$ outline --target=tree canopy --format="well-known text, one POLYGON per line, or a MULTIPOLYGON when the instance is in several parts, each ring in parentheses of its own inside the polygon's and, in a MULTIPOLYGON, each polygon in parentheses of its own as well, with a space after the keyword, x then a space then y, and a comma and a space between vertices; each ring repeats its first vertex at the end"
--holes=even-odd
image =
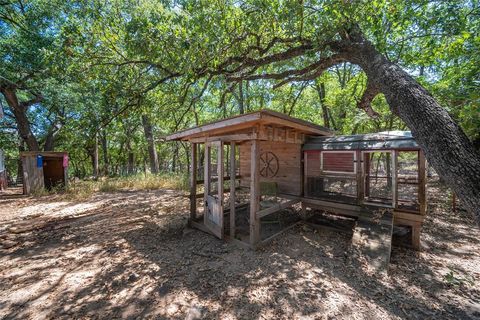
MULTIPOLYGON (((427 138, 407 113, 414 113, 398 101, 415 106, 418 101, 398 95, 405 90, 398 87, 406 78, 388 84, 376 71, 379 57, 383 57, 428 90, 445 112, 441 114, 432 109, 439 119, 451 118, 462 130, 451 129, 452 135, 466 134, 473 145, 480 146, 479 66, 480 62, 480 9, 478 1, 460 0, 345 1, 335 0, 248 0, 244 1, 216 0, 171 1, 149 0, 70 1, 64 0, 8 0, 0 2, 0 100, 6 116, 1 120, 0 147, 6 151, 13 176, 18 151, 22 149, 68 150, 71 156, 73 174, 82 177, 93 174, 131 174, 146 167, 152 171, 187 171, 188 148, 180 143, 163 143, 163 136, 173 131, 237 114, 264 108, 269 108, 330 127, 342 135, 409 128, 416 134, 429 159, 442 175, 453 182, 456 173, 437 162, 434 145, 442 147, 440 142, 427 138), (369 44, 378 55, 371 54, 369 44)), ((465 145, 462 157, 476 158, 465 141, 459 138, 458 145, 465 145)), ((428 112, 417 108, 419 115, 428 112)))

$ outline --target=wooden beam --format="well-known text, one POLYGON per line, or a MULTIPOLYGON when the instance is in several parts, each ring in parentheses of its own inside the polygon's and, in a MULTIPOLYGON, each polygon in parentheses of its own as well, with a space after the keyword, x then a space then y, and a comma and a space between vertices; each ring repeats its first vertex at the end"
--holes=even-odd
POLYGON ((235 180, 236 173, 235 160, 236 156, 235 151, 235 142, 231 142, 230 145, 230 201, 230 236, 231 238, 235 238, 235 207, 236 195, 235 191, 236 185, 235 187, 236 179, 235 180))
POLYGON ((427 207, 426 200, 426 160, 423 151, 419 150, 418 153, 418 197, 420 208, 420 213, 423 215, 427 214, 426 213, 426 205, 427 207))
POLYGON ((222 235, 221 238, 223 238, 224 232, 223 210, 224 204, 224 146, 223 142, 220 142, 217 150, 217 164, 218 188, 217 192, 218 191, 217 195, 221 210, 220 220, 220 224, 219 227, 221 231, 222 235))
POLYGON ((364 189, 365 185, 364 176, 363 164, 362 153, 360 150, 357 150, 355 154, 356 156, 356 163, 355 163, 357 171, 356 177, 357 189, 357 204, 361 205, 363 202, 365 197, 365 193, 364 189))
POLYGON ((207 197, 208 196, 210 191, 211 177, 210 168, 211 170, 211 161, 210 150, 210 146, 206 144, 205 146, 204 167, 204 181, 205 179, 204 188, 204 203, 206 203, 207 197))
POLYGON ((302 189, 300 194, 303 196, 306 196, 308 192, 308 186, 307 184, 308 180, 307 176, 308 164, 308 157, 306 152, 302 152, 301 157, 301 163, 302 167, 301 170, 301 177, 302 189), (303 175, 302 173, 303 171, 303 175))
POLYGON ((301 199, 293 199, 295 200, 290 200, 285 202, 276 204, 266 209, 261 210, 257 212, 257 218, 260 219, 266 216, 289 207, 301 201, 299 200, 301 199))
POLYGON ((190 219, 195 219, 196 217, 196 204, 197 200, 196 196, 197 184, 197 144, 192 142, 191 147, 191 155, 190 188, 190 219))
POLYGON ((396 150, 392 150, 392 154, 391 152, 392 158, 392 191, 393 207, 397 209, 398 195, 398 153, 396 150))
MULTIPOLYGON (((198 198, 202 198, 204 197, 204 193, 199 193, 195 196, 198 200, 198 198)), ((230 192, 230 187, 226 188, 223 189, 224 193, 230 192)), ((240 190, 240 187, 236 187, 235 190, 240 190)))
POLYGON ((363 210, 362 207, 355 205, 344 204, 344 203, 333 202, 321 200, 309 198, 303 198, 302 201, 306 203, 308 206, 308 204, 312 204, 329 208, 342 209, 351 211, 360 212, 363 210))
POLYGON ((229 142, 232 141, 243 141, 256 139, 258 138, 256 133, 250 133, 248 134, 237 134, 225 135, 215 136, 203 137, 193 138, 189 139, 190 142, 197 143, 201 143, 219 141, 229 142))
POLYGON ((253 248, 260 240, 260 220, 257 215, 257 212, 259 208, 260 194, 260 179, 259 172, 260 150, 259 140, 253 140, 251 146, 251 168, 250 173, 251 177, 250 186, 250 244, 253 248))
POLYGON ((261 118, 267 123, 271 123, 299 130, 307 133, 331 136, 334 134, 327 129, 319 127, 315 128, 309 123, 305 121, 305 125, 298 122, 303 122, 302 120, 289 118, 290 119, 284 119, 276 115, 276 116, 265 114, 261 118))
POLYGON ((419 251, 421 250, 420 235, 421 229, 421 225, 412 225, 412 246, 414 249, 415 250, 419 251))
MULTIPOLYGON (((199 184, 203 184, 204 182, 204 180, 203 179, 199 179, 196 181, 197 185, 199 184)), ((231 179, 230 175, 224 177, 225 180, 229 180, 231 179)), ((219 179, 215 178, 211 178, 211 182, 215 182, 219 179)), ((235 179, 240 179, 241 177, 242 176, 239 175, 235 176, 235 179)))
POLYGON ((260 120, 261 116, 260 112, 256 112, 254 113, 248 114, 234 117, 193 128, 184 130, 170 135, 166 137, 167 141, 180 139, 197 134, 201 134, 206 132, 213 133, 210 131, 217 130, 223 130, 227 129, 230 130, 237 126, 243 126, 247 123, 249 127, 253 124, 247 122, 254 122, 260 120))

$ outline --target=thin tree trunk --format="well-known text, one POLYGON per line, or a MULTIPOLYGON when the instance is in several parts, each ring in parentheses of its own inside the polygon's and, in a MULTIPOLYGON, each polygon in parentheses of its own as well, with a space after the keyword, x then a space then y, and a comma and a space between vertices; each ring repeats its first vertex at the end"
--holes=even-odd
POLYGON ((108 146, 107 135, 105 130, 104 128, 101 132, 101 143, 102 147, 103 163, 103 174, 104 176, 108 176, 109 172, 109 165, 108 150, 108 146))
POLYGON ((48 131, 44 144, 44 151, 53 151, 55 146, 56 138, 58 134, 63 126, 62 124, 55 121, 51 126, 48 131))
POLYGON ((238 100, 239 106, 239 114, 243 114, 245 113, 244 104, 243 84, 243 81, 240 81, 238 86, 239 88, 238 100))
POLYGON ((134 155, 133 151, 131 147, 130 141, 127 141, 126 147, 127 151, 127 175, 132 175, 134 172, 134 155))
POLYGON ((156 174, 159 172, 159 165, 157 152, 156 148, 153 133, 153 129, 150 120, 147 115, 142 115, 142 122, 144 130, 145 137, 147 142, 151 173, 156 174))
POLYGON ((329 114, 327 105, 325 103, 326 92, 325 91, 325 85, 323 82, 319 84, 321 85, 316 84, 315 86, 318 94, 319 95, 319 99, 322 110, 323 124, 326 128, 330 128, 329 114))
MULTIPOLYGON (((17 174, 16 183, 20 183, 20 181, 23 185, 23 169, 21 157, 18 157, 17 165, 18 164, 17 170, 17 174)), ((25 151, 24 142, 24 141, 22 138, 19 142, 19 147, 18 149, 19 153, 25 151)))
POLYGON ((94 179, 98 179, 99 174, 99 170, 98 151, 98 138, 97 134, 95 134, 93 150, 92 155, 92 159, 93 173, 94 179))

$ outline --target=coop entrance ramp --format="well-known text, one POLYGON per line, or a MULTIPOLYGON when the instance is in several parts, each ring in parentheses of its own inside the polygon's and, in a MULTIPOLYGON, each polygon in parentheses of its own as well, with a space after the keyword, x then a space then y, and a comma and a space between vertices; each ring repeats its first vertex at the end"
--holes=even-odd
POLYGON ((352 246, 355 258, 358 262, 365 263, 373 270, 384 273, 387 272, 391 251, 393 227, 393 214, 389 212, 384 212, 381 217, 374 217, 370 214, 361 214, 357 221, 352 239, 352 246))

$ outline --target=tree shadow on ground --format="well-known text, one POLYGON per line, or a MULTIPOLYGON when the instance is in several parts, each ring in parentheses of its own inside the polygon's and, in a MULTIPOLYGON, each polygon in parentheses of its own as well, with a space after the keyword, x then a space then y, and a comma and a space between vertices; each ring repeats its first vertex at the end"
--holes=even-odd
MULTIPOLYGON (((185 229, 186 215, 180 214, 187 203, 182 196, 158 192, 151 194, 116 194, 108 204, 81 213, 81 217, 63 222, 68 227, 49 230, 39 230, 26 238, 23 246, 0 252, 1 272, 0 317, 7 319, 43 316, 50 318, 147 318, 184 319, 188 315, 200 315, 206 319, 218 318, 247 319, 264 317, 277 318, 361 317, 366 318, 475 318, 474 314, 468 312, 454 300, 447 298, 463 290, 453 290, 438 274, 438 266, 432 255, 424 256, 405 249, 394 248, 389 278, 383 278, 352 263, 349 249, 351 240, 349 236, 333 232, 317 232, 302 226, 294 228, 268 246, 258 251, 247 251, 221 241, 199 231, 185 229)), ((471 233, 450 231, 452 241, 470 241, 471 233)), ((477 289, 468 289, 470 296, 480 296, 477 289)), ((447 254, 447 249, 438 248, 436 254, 447 254)), ((462 220, 454 222, 461 227, 462 220)), ((432 240, 439 236, 432 233, 432 240)))

